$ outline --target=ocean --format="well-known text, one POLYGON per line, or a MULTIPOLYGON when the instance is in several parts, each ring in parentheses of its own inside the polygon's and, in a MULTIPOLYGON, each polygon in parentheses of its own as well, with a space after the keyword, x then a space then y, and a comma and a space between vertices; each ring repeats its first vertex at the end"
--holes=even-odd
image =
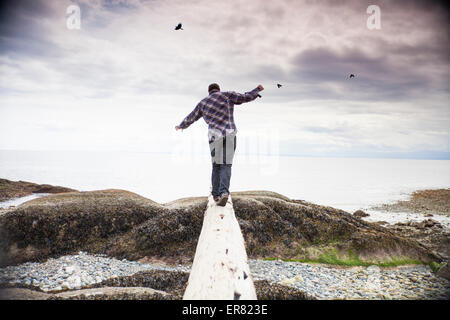
MULTIPOLYGON (((406 199, 411 192, 419 189, 450 188, 450 160, 369 159, 365 158, 313 158, 286 156, 253 156, 236 154, 232 168, 231 191, 258 190, 268 190, 280 193, 293 199, 300 199, 318 204, 330 206, 352 212, 359 209, 365 210, 374 205, 406 199)), ((134 152, 22 151, 0 151, 0 177, 15 181, 19 180, 63 186, 83 191, 112 188, 128 190, 160 203, 168 202, 179 198, 208 195, 210 191, 211 164, 208 154, 197 155, 144 153, 134 152)))

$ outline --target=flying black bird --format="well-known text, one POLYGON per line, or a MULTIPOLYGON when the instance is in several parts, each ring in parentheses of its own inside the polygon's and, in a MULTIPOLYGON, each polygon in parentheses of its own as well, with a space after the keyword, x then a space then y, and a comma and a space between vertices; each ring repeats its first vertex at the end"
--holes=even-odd
POLYGON ((184 30, 182 27, 182 23, 179 23, 175 28, 175 30, 184 30))
POLYGON ((277 87, 280 88, 283 86, 281 84, 277 84, 277 87))
POLYGON ((349 78, 352 78, 356 76, 354 74, 350 74, 349 78))

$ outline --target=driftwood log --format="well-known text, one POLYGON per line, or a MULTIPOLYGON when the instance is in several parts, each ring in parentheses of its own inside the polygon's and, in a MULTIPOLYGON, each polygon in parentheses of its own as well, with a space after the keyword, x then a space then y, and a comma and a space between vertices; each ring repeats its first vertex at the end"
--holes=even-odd
POLYGON ((231 198, 230 196, 226 206, 222 207, 216 205, 212 197, 210 195, 204 218, 201 232, 198 241, 191 271, 183 299, 186 300, 256 300, 257 298, 255 289, 248 264, 244 241, 239 224, 235 216, 231 198))

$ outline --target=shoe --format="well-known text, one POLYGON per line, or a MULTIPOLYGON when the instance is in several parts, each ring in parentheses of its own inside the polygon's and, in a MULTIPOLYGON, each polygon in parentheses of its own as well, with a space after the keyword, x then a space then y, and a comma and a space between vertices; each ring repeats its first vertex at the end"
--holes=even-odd
POLYGON ((214 201, 217 203, 220 199, 220 197, 217 197, 213 196, 214 201))
POLYGON ((228 200, 228 194, 222 194, 219 199, 217 203, 217 205, 224 207, 226 204, 228 200))

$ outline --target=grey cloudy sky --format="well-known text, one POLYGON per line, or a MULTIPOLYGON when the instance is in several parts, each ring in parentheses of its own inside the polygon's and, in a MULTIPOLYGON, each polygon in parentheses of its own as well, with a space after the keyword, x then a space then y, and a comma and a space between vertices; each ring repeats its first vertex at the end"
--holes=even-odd
POLYGON ((282 154, 337 156, 440 158, 450 159, 450 71, 448 9, 435 1, 307 1, 239 1, 77 0, 16 0, 0 4, 0 149, 51 150, 120 150, 170 152, 177 138, 206 144, 206 125, 202 119, 180 134, 173 129, 207 93, 208 83, 218 82, 224 90, 249 91, 261 83, 266 89, 257 101, 236 107, 235 118, 241 136, 248 137, 273 131, 282 154), (73 3, 81 8, 81 30, 68 30, 66 9, 73 3), (368 30, 368 5, 379 5, 381 12, 381 30, 368 30), (173 31, 178 22, 183 22, 184 31, 173 31), (350 73, 356 74, 356 78, 348 79, 350 73), (278 90, 276 82, 285 85, 278 90))

